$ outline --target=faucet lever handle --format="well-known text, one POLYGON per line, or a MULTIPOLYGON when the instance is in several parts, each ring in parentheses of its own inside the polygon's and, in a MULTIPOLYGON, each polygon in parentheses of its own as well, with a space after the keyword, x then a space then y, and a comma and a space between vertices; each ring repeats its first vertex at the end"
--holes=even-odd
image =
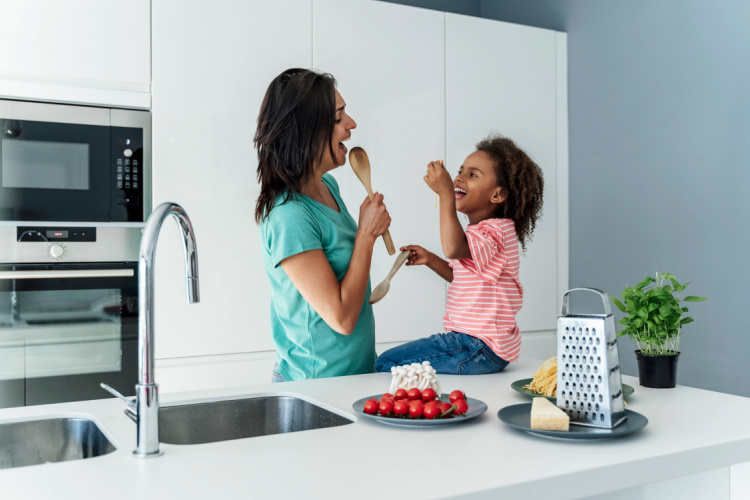
POLYGON ((104 383, 100 383, 100 387, 113 395, 122 401, 127 405, 130 410, 135 411, 136 404, 134 399, 129 399, 116 390, 110 386, 104 383))

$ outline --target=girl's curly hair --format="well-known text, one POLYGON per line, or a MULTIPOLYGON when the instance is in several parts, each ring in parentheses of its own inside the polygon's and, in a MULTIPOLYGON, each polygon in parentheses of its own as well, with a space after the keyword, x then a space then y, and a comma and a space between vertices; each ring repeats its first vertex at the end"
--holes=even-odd
POLYGON ((501 135, 493 134, 478 143, 475 148, 486 153, 493 159, 498 184, 505 192, 507 196, 504 202, 499 205, 497 217, 513 219, 520 245, 525 253, 527 243, 531 241, 532 234, 542 213, 544 180, 542 170, 533 160, 510 139, 501 135))

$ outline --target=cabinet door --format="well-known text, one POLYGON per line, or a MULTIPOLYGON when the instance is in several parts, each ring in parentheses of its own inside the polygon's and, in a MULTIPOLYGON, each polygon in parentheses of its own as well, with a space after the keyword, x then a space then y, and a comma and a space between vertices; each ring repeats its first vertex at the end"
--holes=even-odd
POLYGON ((257 156, 252 143, 258 112, 268 83, 287 67, 311 67, 311 0, 232 2, 209 2, 177 0, 153 1, 153 150, 154 206, 166 201, 180 202, 191 218, 196 232, 199 260, 201 303, 187 305, 180 236, 174 224, 164 224, 157 251, 156 263, 157 357, 162 358, 272 350, 270 331, 270 292, 260 253, 259 232, 252 216, 259 190, 256 178, 257 156))
POLYGON ((0 97, 144 108, 150 106, 150 0, 68 0, 61 2, 54 0, 25 0, 14 2, 4 2, 0 19, 0 30, 6 48, 0 52, 0 97))
POLYGON ((446 120, 447 150, 446 167, 451 171, 457 170, 467 155, 475 151, 475 144, 492 132, 497 132, 514 140, 543 169, 545 182, 543 215, 521 260, 520 279, 525 291, 523 308, 517 318, 522 331, 555 330, 560 297, 567 284, 567 191, 566 127, 567 105, 564 91, 558 92, 559 87, 565 88, 564 51, 558 51, 559 34, 553 31, 446 13, 446 120))
MULTIPOLYGON (((444 157, 444 13, 374 1, 348 0, 315 0, 313 4, 314 68, 334 74, 338 81, 338 89, 347 104, 347 111, 358 124, 347 147, 361 146, 370 157, 372 189, 383 194, 392 219, 390 231, 396 250, 396 255, 389 255, 383 242, 376 242, 370 276, 373 288, 387 275, 402 245, 417 244, 441 255, 438 218, 434 194, 423 181, 427 163, 444 157)), ((445 300, 445 281, 424 266, 404 267, 393 278, 388 296, 374 306, 378 342, 411 340, 441 331, 445 300)), ((347 163, 333 172, 347 207, 356 221, 366 191, 347 163)))

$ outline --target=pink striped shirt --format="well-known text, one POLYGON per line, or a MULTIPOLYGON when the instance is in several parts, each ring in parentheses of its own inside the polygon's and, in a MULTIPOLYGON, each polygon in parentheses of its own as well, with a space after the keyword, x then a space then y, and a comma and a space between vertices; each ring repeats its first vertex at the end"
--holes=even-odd
POLYGON ((450 265, 453 269, 453 281, 449 283, 444 328, 448 331, 461 332, 481 339, 500 357, 510 362, 518 359, 521 341, 520 332, 516 322, 516 315, 523 304, 523 289, 519 279, 519 250, 515 226, 511 219, 486 219, 465 229, 472 258, 450 260, 450 265))

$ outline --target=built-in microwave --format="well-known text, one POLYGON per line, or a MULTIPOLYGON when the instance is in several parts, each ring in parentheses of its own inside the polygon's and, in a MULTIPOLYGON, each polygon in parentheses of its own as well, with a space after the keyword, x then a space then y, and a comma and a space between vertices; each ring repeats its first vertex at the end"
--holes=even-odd
POLYGON ((0 221, 45 222, 144 223, 151 211, 151 119, 148 111, 17 101, 0 99, 0 221))

